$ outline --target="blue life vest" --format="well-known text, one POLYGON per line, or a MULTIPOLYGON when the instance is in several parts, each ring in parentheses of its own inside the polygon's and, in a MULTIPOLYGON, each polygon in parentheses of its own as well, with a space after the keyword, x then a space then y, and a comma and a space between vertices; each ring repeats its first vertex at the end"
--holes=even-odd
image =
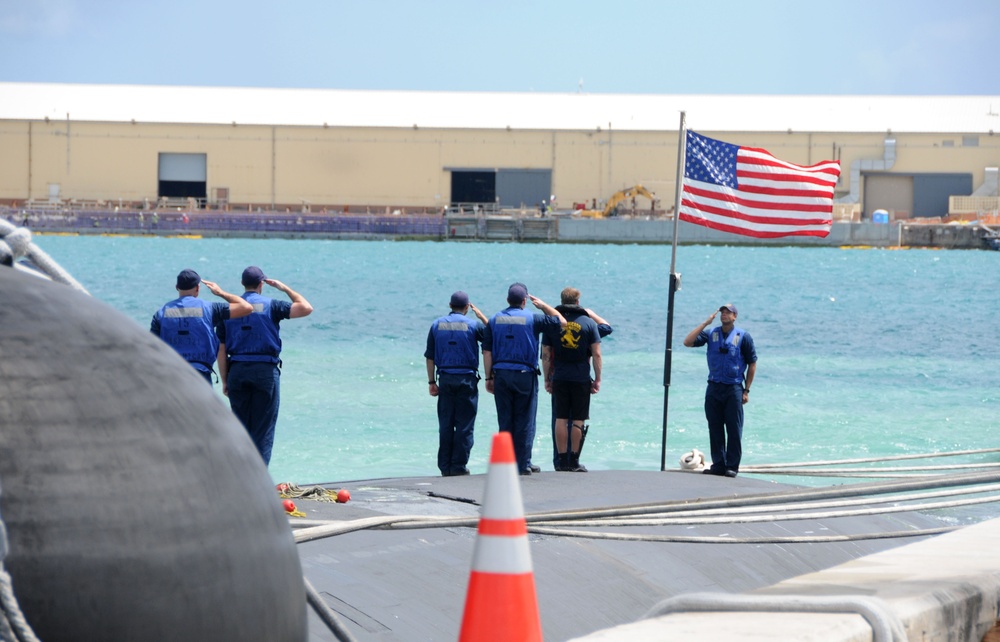
POLYGON ((744 360, 741 348, 741 342, 745 333, 743 329, 734 327, 724 341, 721 326, 717 326, 708 331, 709 337, 707 344, 707 359, 709 371, 709 381, 726 384, 742 384, 744 379, 744 372, 747 366, 744 360))
POLYGON ((468 317, 456 311, 448 315, 437 319, 432 326, 432 331, 434 338, 434 362, 438 371, 455 374, 464 374, 477 372, 479 364, 476 333, 477 324, 468 317))
POLYGON ((271 315, 272 299, 253 292, 246 292, 242 297, 253 306, 253 312, 245 317, 227 321, 225 325, 227 353, 232 361, 248 361, 278 363, 281 347, 278 325, 273 321, 271 315))
POLYGON ((537 369, 539 348, 538 339, 538 330, 534 325, 535 314, 519 308, 510 307, 494 315, 490 322, 492 337, 492 356, 494 368, 507 369, 537 369))
POLYGON ((194 365, 198 369, 208 373, 216 359, 219 343, 213 328, 213 308, 212 304, 196 297, 186 296, 165 304, 158 313, 161 339, 170 345, 186 360, 194 365))

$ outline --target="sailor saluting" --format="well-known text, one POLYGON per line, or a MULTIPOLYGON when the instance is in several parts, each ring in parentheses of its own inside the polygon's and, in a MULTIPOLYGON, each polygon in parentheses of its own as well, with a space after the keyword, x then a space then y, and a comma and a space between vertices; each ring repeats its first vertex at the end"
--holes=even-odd
POLYGON ((252 312, 252 306, 237 295, 225 292, 216 283, 204 280, 193 269, 185 269, 178 274, 176 285, 178 298, 167 303, 153 316, 150 331, 170 345, 183 357, 211 384, 211 376, 218 351, 219 341, 213 328, 229 319, 236 319, 244 317, 252 312), (227 303, 210 303, 197 297, 202 283, 215 295, 224 299, 227 303))

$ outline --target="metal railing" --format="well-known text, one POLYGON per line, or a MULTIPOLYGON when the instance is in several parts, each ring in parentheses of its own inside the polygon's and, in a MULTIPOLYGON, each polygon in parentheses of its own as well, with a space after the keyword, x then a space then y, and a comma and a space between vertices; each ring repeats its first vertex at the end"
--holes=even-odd
POLYGON ((489 202, 469 202, 467 203, 453 203, 448 206, 446 210, 446 215, 458 215, 465 216, 470 215, 474 216, 483 215, 491 216, 499 214, 500 207, 497 203, 489 202))

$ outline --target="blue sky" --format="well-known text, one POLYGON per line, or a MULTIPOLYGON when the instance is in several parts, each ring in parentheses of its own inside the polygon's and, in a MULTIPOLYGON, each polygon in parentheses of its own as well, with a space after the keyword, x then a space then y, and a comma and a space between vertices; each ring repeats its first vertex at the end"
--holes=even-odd
POLYGON ((742 0, 688 1, 480 0, 269 0, 171 0, 0 0, 0 81, 454 91, 631 93, 652 94, 1000 94, 997 44, 1000 31, 1000 3, 996 0, 954 0, 950 3, 925 0, 844 0, 832 3, 742 0))

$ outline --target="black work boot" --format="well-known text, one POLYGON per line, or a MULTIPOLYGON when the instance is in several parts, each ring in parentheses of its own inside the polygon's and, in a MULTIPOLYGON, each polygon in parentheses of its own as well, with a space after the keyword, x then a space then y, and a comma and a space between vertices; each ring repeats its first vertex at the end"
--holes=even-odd
POLYGON ((568 470, 575 472, 588 472, 587 468, 581 464, 580 465, 579 459, 580 453, 570 453, 570 464, 568 470))
POLYGON ((561 472, 569 471, 569 453, 558 453, 558 460, 555 469, 556 471, 561 472))

